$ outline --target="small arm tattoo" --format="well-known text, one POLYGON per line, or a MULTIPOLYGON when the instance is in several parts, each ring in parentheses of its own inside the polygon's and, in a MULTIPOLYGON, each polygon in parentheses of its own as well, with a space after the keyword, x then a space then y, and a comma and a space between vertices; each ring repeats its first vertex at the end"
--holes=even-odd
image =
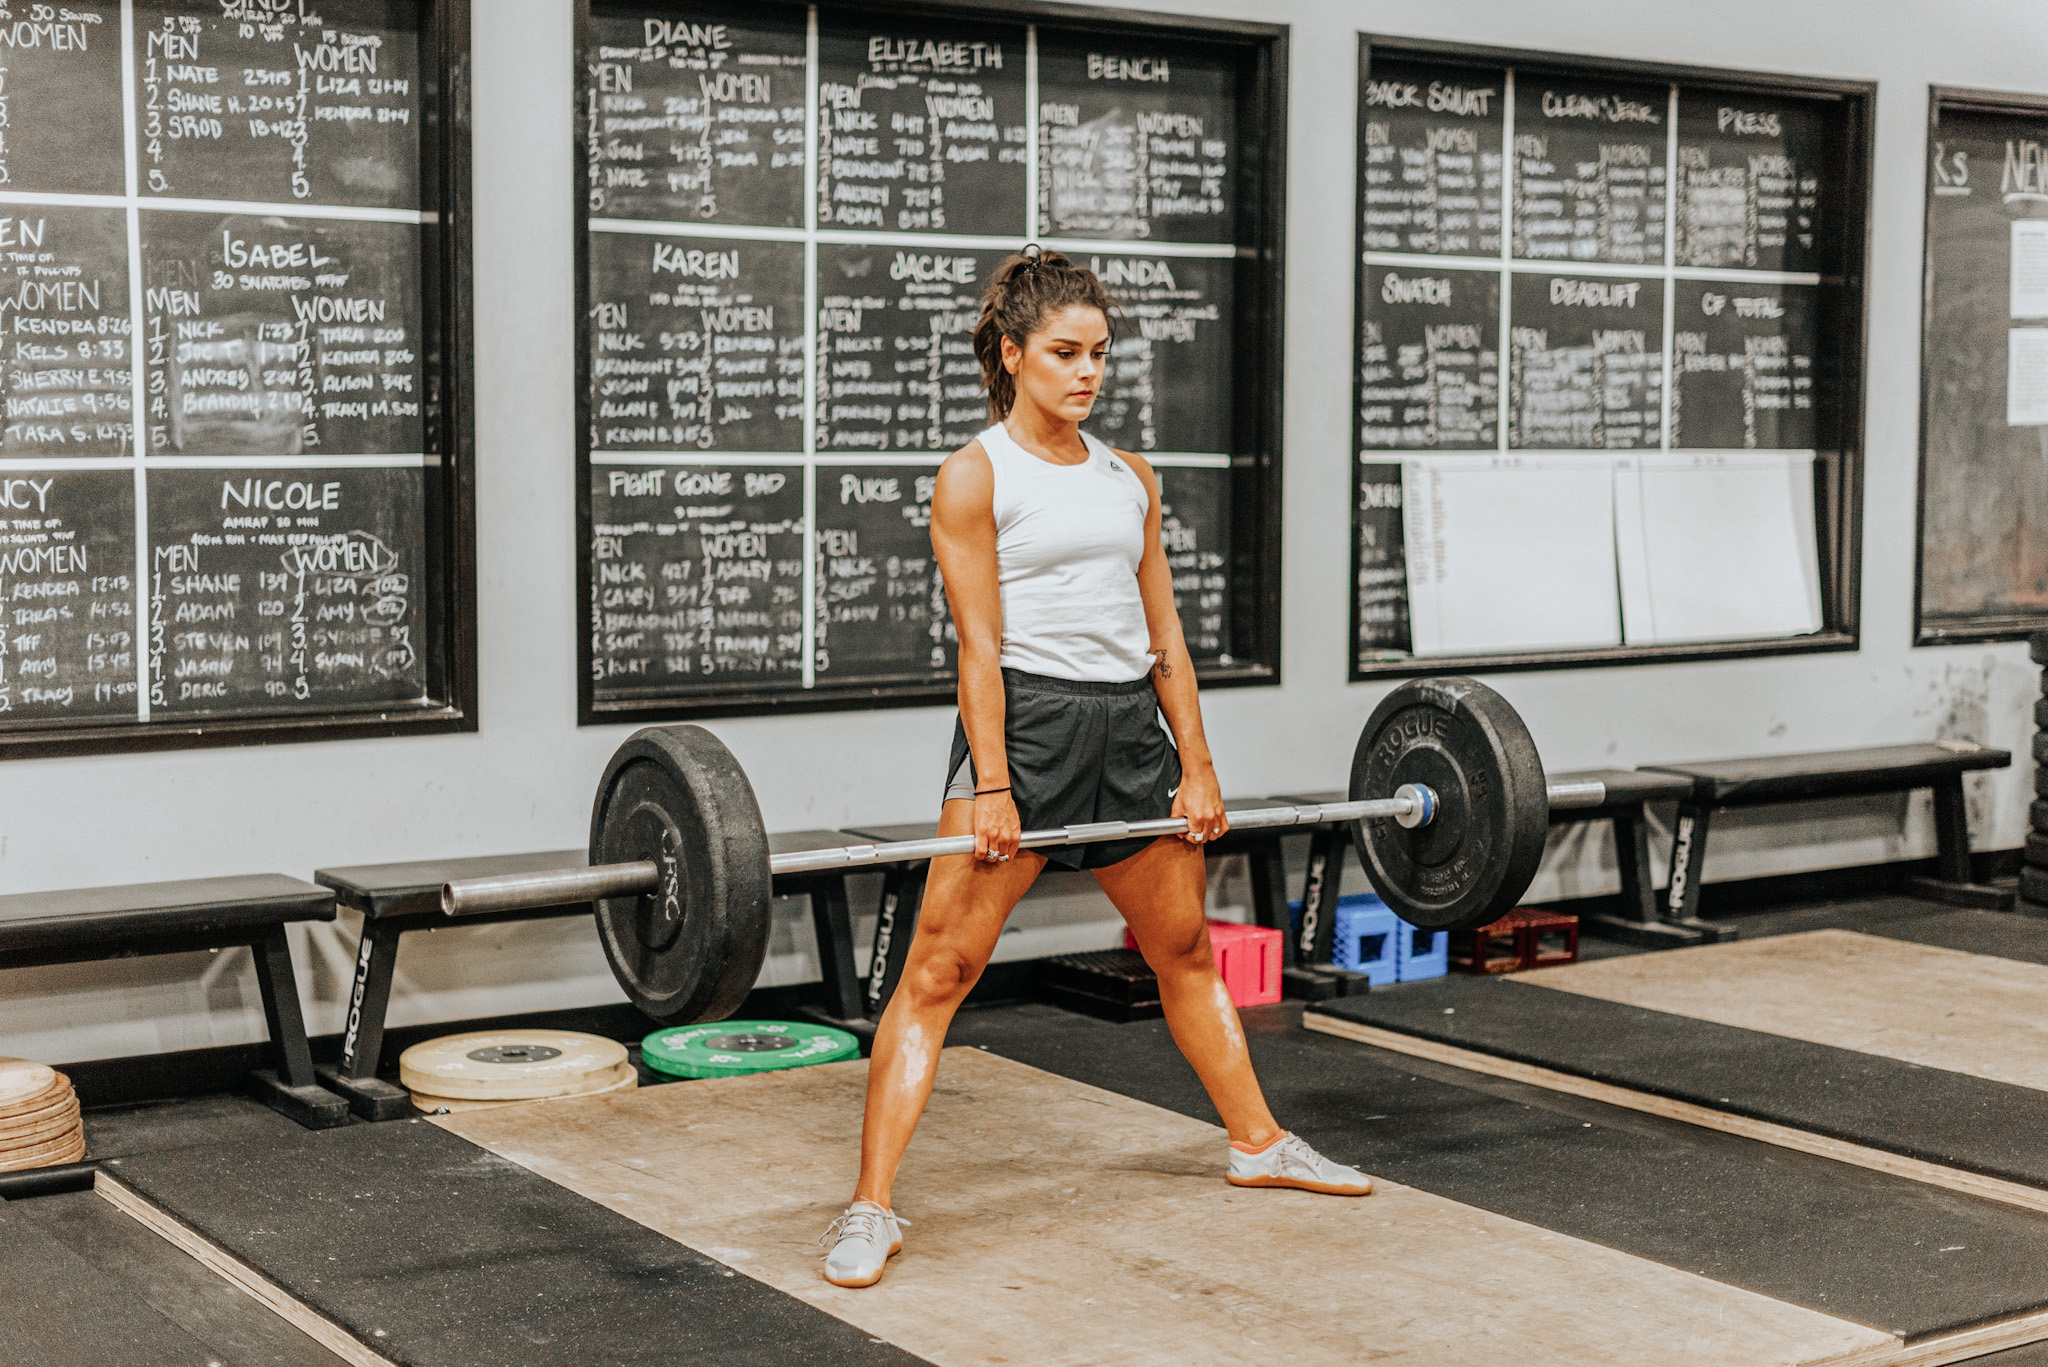
POLYGON ((1165 651, 1155 652, 1155 673, 1162 678, 1170 678, 1173 674, 1173 669, 1166 656, 1165 651))

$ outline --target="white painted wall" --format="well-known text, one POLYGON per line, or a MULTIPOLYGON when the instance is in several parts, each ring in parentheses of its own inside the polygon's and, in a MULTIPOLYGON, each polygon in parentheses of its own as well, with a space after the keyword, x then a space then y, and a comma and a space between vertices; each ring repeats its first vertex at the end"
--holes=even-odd
MULTIPOLYGON (((1863 649, 1836 655, 1506 675, 1493 681, 1526 715, 1553 769, 1968 736, 2025 753, 2037 680, 2021 645, 1911 649, 1923 144, 1928 83, 2041 90, 2048 10, 2036 0, 1986 0, 1941 11, 1905 0, 1724 0, 1712 9, 1608 0, 1376 0, 1121 0, 1121 4, 1292 24, 1286 431, 1285 687, 1214 693, 1205 708, 1225 788, 1246 793, 1340 784, 1355 734, 1384 686, 1345 684, 1354 34, 1359 31, 1880 81, 1869 323, 1863 649)), ((486 0, 476 22, 474 136, 482 732, 472 735, 9 763, 0 773, 0 889, 15 891, 268 870, 307 876, 316 866, 568 846, 583 840, 592 781, 626 729, 574 726, 570 16, 569 0, 486 0)), ((64 1061, 242 1041, 261 1036, 252 971, 232 953, 0 973, 0 1052, 64 1061)), ((714 722, 751 773, 773 828, 910 820, 932 814, 951 722, 942 708, 714 722)), ((394 1023, 619 999, 586 926, 545 923, 439 932, 403 954, 394 1023)), ((1716 878, 1895 859, 1932 852, 1924 796, 1718 824, 1711 873, 1716 878)), ((1005 954, 1115 942, 1084 880, 1066 880, 1027 907, 1005 954)), ((355 930, 346 920, 299 943, 313 1029, 337 1029, 355 930)), ((2017 846, 2025 830, 2032 766, 2026 762, 1973 788, 1973 827, 1979 848, 2017 846)), ((1564 834, 1535 893, 1579 895, 1614 887, 1607 840, 1564 834)), ((805 941, 784 918, 767 980, 810 977, 805 941)))

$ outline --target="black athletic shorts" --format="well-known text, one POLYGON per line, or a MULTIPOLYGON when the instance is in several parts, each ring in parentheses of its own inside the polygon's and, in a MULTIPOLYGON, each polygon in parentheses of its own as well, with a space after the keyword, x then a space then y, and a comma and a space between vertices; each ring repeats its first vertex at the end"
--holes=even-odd
MULTIPOLYGON (((1003 669, 1006 710, 1005 742, 1010 784, 1023 829, 1030 830, 1101 821, 1136 821, 1168 817, 1181 774, 1177 750, 1161 720, 1150 676, 1126 683, 1074 681, 1003 669)), ((1039 852, 1054 864, 1071 869, 1106 867, 1142 851, 1155 837, 1042 848, 1039 852)), ((947 799, 970 796, 975 785, 974 766, 963 724, 957 719, 948 768, 947 799)))

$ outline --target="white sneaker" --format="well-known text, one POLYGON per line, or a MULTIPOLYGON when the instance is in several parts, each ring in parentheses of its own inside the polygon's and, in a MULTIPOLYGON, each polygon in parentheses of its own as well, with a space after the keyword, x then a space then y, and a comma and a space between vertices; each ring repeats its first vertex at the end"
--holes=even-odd
POLYGON ((1289 1132, 1256 1155, 1231 1146, 1227 1182, 1241 1187, 1287 1187, 1334 1195, 1365 1196, 1373 1191, 1373 1179, 1359 1170, 1330 1161, 1316 1152, 1301 1138, 1289 1132))
POLYGON ((825 1279, 834 1285, 851 1288, 869 1287, 880 1280, 887 1260, 902 1250, 901 1226, 911 1223, 868 1200, 855 1200, 818 1241, 835 1240, 825 1260, 825 1279))

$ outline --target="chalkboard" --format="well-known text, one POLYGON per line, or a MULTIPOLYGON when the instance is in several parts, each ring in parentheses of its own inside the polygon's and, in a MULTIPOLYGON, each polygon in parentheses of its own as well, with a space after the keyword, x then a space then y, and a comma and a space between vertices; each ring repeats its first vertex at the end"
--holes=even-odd
POLYGON ((420 203, 419 130, 422 88, 417 7, 399 0, 358 0, 285 10, 271 3, 231 4, 208 16, 177 0, 135 0, 136 140, 141 188, 145 195, 198 199, 418 208, 420 203))
POLYGON ((333 453, 355 455, 399 455, 422 450, 422 337, 417 224, 247 215, 140 213, 144 300, 141 360, 145 370, 150 451, 186 455, 333 453))
POLYGON ((1515 90, 1513 253, 1517 258, 1661 265, 1664 253, 1669 89, 1665 86, 1580 77, 1556 79, 1531 71, 1515 90))
POLYGON ((1496 447, 1500 417, 1499 356, 1500 278, 1498 273, 1372 265, 1365 266, 1364 290, 1377 300, 1377 307, 1360 315, 1357 440, 1361 450, 1482 450, 1496 447))
POLYGON ((70 6, 18 8, 0 27, 6 72, 0 92, 0 181, 11 197, 0 220, 0 503, 0 752, 12 755, 473 727, 467 539, 466 290, 467 192, 446 170, 465 157, 449 93, 466 87, 467 5, 439 0, 331 0, 320 7, 87 0, 70 6))
POLYGON ((798 451, 802 450, 805 295, 801 244, 705 238, 677 241, 658 237, 617 235, 595 238, 589 251, 593 293, 605 301, 594 317, 589 447, 606 451, 798 451))
POLYGON ((803 487, 788 468, 763 466, 671 467, 598 466, 591 494, 593 548, 598 571, 590 611, 591 658, 604 670, 607 689, 661 692, 679 678, 695 681, 799 673, 803 662, 803 487))
POLYGON ((1589 277, 1520 273, 1513 277, 1508 400, 1508 446, 1512 449, 1557 450, 1633 449, 1662 446, 1661 416, 1664 375, 1662 282, 1654 279, 1603 276, 1589 277))
POLYGON ((980 23, 952 16, 838 18, 835 12, 819 19, 819 145, 814 186, 820 228, 1012 236, 1028 228, 1027 34, 1024 25, 980 23))
POLYGON ((1277 382, 1278 266, 1278 29, 1245 23, 1088 18, 1028 5, 996 17, 982 7, 585 0, 577 115, 583 306, 579 493, 588 629, 578 634, 585 723, 781 708, 934 702, 953 692, 958 648, 928 534, 937 466, 990 424, 972 339, 982 293, 1005 254, 1040 239, 1095 269, 1117 302, 1107 379, 1086 430, 1117 447, 1145 454, 1161 473, 1163 537, 1190 652, 1208 682, 1270 682, 1277 656, 1277 382))
POLYGON ((883 682, 898 674, 924 678, 950 673, 955 667, 956 643, 928 534, 935 473, 919 466, 821 466, 818 487, 815 639, 819 677, 838 675, 883 682))
POLYGON ((132 718, 136 711, 138 642, 136 617, 134 475, 126 470, 42 470, 0 475, 0 506, 7 513, 0 541, 0 630, 8 676, 0 685, 0 722, 14 727, 91 718, 132 718))
POLYGON ((1230 70, 1163 37, 1145 44, 1044 34, 1038 44, 1039 153, 1037 231, 1053 237, 1232 242, 1236 209, 1235 80, 1230 70))
POLYGON ((1859 570, 1854 536, 1860 444, 1863 225, 1868 215, 1870 85, 1365 38, 1360 45, 1352 520, 1352 678, 1440 669, 1461 658, 1476 668, 1522 668, 1853 647, 1859 570), (1709 612, 1657 579, 1682 562, 1692 582, 1748 583, 1714 566, 1770 526, 1773 564, 1820 590, 1820 612, 1709 612), (1681 554, 1663 545, 1689 505, 1700 543, 1681 554))
POLYGON ((2002 639, 2048 627, 2048 151, 2048 99, 1938 89, 1932 93, 1927 167, 1917 639, 1922 643, 2002 639))
POLYGON ((149 473, 150 560, 145 644, 151 705, 168 713, 235 713, 293 702, 327 708, 369 700, 397 705, 426 696, 426 672, 415 638, 414 588, 421 580, 423 470, 297 467, 287 471, 156 470, 149 473))
POLYGON ((1355 649, 1361 657, 1378 658, 1407 652, 1410 645, 1407 557, 1405 544, 1402 465, 1378 461, 1360 461, 1355 490, 1354 524, 1358 547, 1354 568, 1353 604, 1355 649))
POLYGON ((1209 467, 1161 467, 1156 470, 1161 488, 1162 540, 1173 579, 1175 603, 1190 653, 1195 660, 1230 665, 1234 635, 1231 560, 1232 482, 1229 469, 1209 467))
POLYGON ((806 183, 806 44, 804 9, 761 1, 744 7, 727 7, 700 21, 674 12, 595 12, 586 21, 591 68, 584 94, 589 213, 678 221, 802 225, 806 183))
POLYGON ((1819 443, 1815 361, 1821 315, 1819 290, 1808 286, 1683 282, 1674 284, 1672 446, 1676 448, 1737 449, 1814 449, 1819 443))
POLYGON ((15 205, 0 227, 0 339, 0 381, 6 396, 6 422, 0 429, 0 457, 48 455, 132 456, 134 384, 126 211, 119 209, 15 205))
POLYGON ((945 453, 963 446, 990 423, 972 343, 981 292, 1003 252, 853 245, 833 243, 818 246, 818 348, 822 372, 818 382, 815 442, 818 453, 929 451, 945 453))
POLYGON ((1833 252, 1824 226, 1823 181, 1830 138, 1828 105, 1772 97, 1759 92, 1703 89, 1680 101, 1677 135, 1676 261, 1680 266, 1806 271, 1825 269, 1833 252))
POLYGON ((1361 244, 1366 250, 1438 255, 1499 256, 1501 248, 1505 112, 1505 71, 1415 64, 1390 59, 1361 72, 1359 177, 1361 244))

